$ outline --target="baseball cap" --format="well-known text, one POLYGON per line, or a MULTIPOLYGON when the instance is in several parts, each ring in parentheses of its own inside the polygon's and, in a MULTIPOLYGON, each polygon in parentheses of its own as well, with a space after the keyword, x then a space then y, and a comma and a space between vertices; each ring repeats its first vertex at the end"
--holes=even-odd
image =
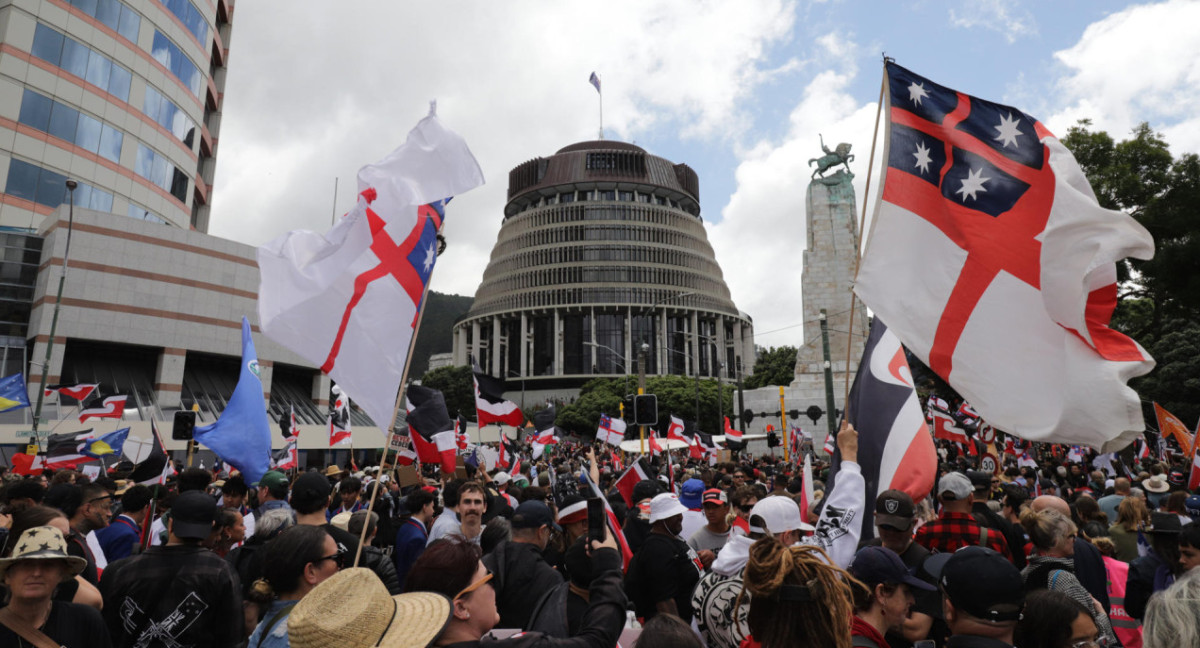
POLYGON ((906 531, 911 528, 915 514, 915 506, 911 497, 906 492, 896 489, 890 489, 882 492, 877 498, 875 510, 875 518, 877 526, 887 526, 902 531, 906 531))
POLYGON ((1188 515, 1194 519, 1200 518, 1200 495, 1190 495, 1185 501, 1185 509, 1188 515))
POLYGON ((978 619, 996 622, 1017 620, 1024 606, 1025 597, 1023 580, 1020 573, 1012 563, 994 550, 977 546, 967 546, 951 554, 940 571, 939 583, 947 598, 955 607, 978 619))
POLYGON ((913 576, 908 570, 898 555, 890 549, 880 546, 867 546, 857 552, 848 568, 851 574, 870 587, 880 583, 893 584, 904 583, 912 587, 928 591, 936 591, 934 586, 913 576))
POLYGON ((494 474, 493 477, 493 481, 498 485, 505 485, 511 481, 511 476, 507 472, 501 471, 494 474))
POLYGON ((813 531, 814 527, 802 520, 798 504, 790 498, 781 496, 769 496, 755 504, 751 511, 749 532, 756 533, 769 532, 773 534, 777 534, 792 530, 813 531), (756 520, 756 516, 761 519, 756 520))
POLYGON ((511 519, 511 526, 515 529, 534 529, 546 526, 555 531, 561 531, 561 527, 555 522, 553 514, 545 503, 535 500, 527 500, 517 507, 511 519))
POLYGON ((985 490, 990 489, 993 476, 991 472, 979 470, 969 470, 966 474, 975 490, 985 490))
POLYGON ((728 503, 728 498, 726 494, 722 489, 715 488, 704 491, 702 501, 704 504, 713 503, 719 506, 724 505, 728 503))
POLYGON ((308 472, 299 476, 292 486, 291 497, 292 504, 322 501, 329 497, 332 487, 328 480, 324 475, 314 472, 308 472))
POLYGON ((672 493, 661 493, 652 499, 650 505, 650 517, 649 522, 653 524, 661 520, 667 519, 684 513, 689 509, 685 505, 681 503, 680 498, 672 493))
POLYGON ((705 490, 705 485, 703 481, 699 479, 688 479, 683 485, 679 500, 687 509, 697 509, 702 507, 702 497, 705 490))
POLYGON ((938 493, 941 498, 947 500, 961 500, 972 494, 974 489, 968 477, 962 473, 958 472, 952 472, 943 476, 938 483, 938 493))
POLYGON ((265 473, 260 479, 258 483, 258 487, 275 488, 282 486, 286 486, 289 482, 287 477, 283 472, 272 470, 265 473))
POLYGON ((185 491, 176 497, 171 508, 171 531, 175 536, 185 539, 203 539, 208 537, 212 530, 217 510, 216 499, 202 491, 185 491))

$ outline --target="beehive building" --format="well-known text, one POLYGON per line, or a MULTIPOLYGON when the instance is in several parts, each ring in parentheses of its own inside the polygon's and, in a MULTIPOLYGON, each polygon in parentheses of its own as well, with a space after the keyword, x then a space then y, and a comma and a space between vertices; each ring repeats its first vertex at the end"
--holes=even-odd
POLYGON ((547 157, 534 158, 511 170, 503 223, 472 307, 455 326, 454 363, 467 364, 473 355, 485 373, 521 382, 529 390, 571 390, 594 376, 636 375, 639 352, 645 351, 646 373, 733 378, 740 363, 744 373, 754 366, 753 321, 736 308, 707 238, 700 211, 698 176, 687 164, 675 164, 629 143, 603 140, 572 144, 547 157))

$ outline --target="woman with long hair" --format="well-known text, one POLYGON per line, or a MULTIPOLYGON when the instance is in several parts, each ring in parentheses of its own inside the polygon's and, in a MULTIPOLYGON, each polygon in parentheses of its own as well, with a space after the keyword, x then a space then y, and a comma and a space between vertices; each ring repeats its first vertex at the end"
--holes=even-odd
POLYGON ((1078 530, 1071 520, 1056 510, 1048 509, 1037 511, 1028 508, 1021 515, 1020 520, 1035 549, 1022 573, 1027 590, 1048 589, 1065 593, 1090 611, 1093 620, 1103 636, 1115 644, 1116 640, 1109 618, 1101 606, 1080 583, 1074 573, 1074 541, 1078 530))
POLYGON ((342 561, 337 545, 331 536, 321 527, 302 525, 286 529, 265 546, 262 578, 255 581, 249 591, 248 598, 266 608, 263 618, 249 638, 247 648, 273 648, 288 647, 288 618, 292 610, 304 596, 322 582, 339 571, 342 561))
POLYGON ((832 648, 850 648, 852 644, 851 624, 854 613, 853 601, 856 589, 866 590, 865 586, 843 569, 833 566, 823 548, 803 545, 788 547, 773 536, 767 536, 755 542, 750 548, 748 561, 743 576, 744 590, 737 605, 750 604, 747 620, 752 639, 764 648, 781 648, 793 646, 800 637, 808 645, 832 648))
POLYGON ((1130 562, 1138 557, 1137 540, 1137 533, 1140 527, 1149 520, 1149 512, 1143 500, 1137 497, 1126 497, 1118 506, 1118 513, 1116 522, 1109 529, 1109 536, 1116 547, 1116 558, 1125 562, 1130 562))

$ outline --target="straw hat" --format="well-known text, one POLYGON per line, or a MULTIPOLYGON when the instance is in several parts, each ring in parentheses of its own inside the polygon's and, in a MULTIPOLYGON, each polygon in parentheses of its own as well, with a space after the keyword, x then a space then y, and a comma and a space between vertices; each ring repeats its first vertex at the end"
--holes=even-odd
POLYGON ((329 465, 325 470, 323 474, 327 477, 335 477, 341 475, 346 471, 335 465, 329 465))
POLYGON ((86 560, 80 557, 68 555, 66 543, 60 531, 56 528, 47 526, 29 528, 22 533, 13 550, 12 556, 0 560, 0 580, 4 577, 7 570, 14 563, 25 560, 60 560, 66 563, 68 568, 63 577, 64 581, 70 580, 87 566, 86 560))
POLYGON ((440 635, 451 617, 451 603, 444 595, 430 592, 413 592, 392 596, 373 571, 363 568, 353 568, 343 570, 324 581, 302 598, 288 618, 289 644, 294 648, 359 648, 363 646, 379 646, 383 648, 426 648, 440 635))

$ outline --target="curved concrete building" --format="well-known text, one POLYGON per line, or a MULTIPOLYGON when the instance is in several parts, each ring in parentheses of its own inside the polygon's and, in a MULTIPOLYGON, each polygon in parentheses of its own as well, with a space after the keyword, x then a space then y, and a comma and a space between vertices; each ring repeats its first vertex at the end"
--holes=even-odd
POLYGON ((454 362, 462 365, 473 355, 486 373, 512 381, 520 378, 530 390, 574 390, 595 375, 636 375, 639 350, 646 346, 646 373, 729 378, 739 364, 747 373, 754 363, 752 321, 734 305, 711 247, 700 215, 698 177, 690 167, 657 157, 632 144, 603 140, 572 144, 547 157, 528 161, 511 170, 503 224, 471 309, 455 326, 454 362))

